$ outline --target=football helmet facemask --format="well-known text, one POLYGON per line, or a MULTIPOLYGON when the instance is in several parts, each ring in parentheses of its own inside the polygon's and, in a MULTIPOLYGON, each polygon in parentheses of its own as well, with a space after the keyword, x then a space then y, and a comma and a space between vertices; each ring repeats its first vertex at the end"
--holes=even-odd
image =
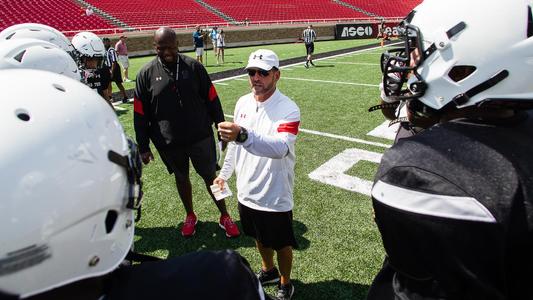
POLYGON ((79 65, 81 69, 91 69, 86 66, 84 62, 86 58, 94 58, 99 60, 98 65, 100 65, 105 55, 106 50, 102 41, 97 35, 91 32, 81 32, 73 36, 72 43, 78 54, 79 58, 79 65))
POLYGON ((533 107, 533 86, 531 82, 531 61, 530 57, 533 52, 533 19, 530 1, 522 0, 503 1, 461 0, 442 1, 438 0, 426 0, 412 11, 401 23, 399 33, 404 45, 386 52, 381 56, 381 67, 383 75, 383 90, 385 96, 395 100, 407 100, 410 113, 423 117, 431 118, 449 109, 459 109, 472 106, 492 108, 509 108, 520 109, 533 107))

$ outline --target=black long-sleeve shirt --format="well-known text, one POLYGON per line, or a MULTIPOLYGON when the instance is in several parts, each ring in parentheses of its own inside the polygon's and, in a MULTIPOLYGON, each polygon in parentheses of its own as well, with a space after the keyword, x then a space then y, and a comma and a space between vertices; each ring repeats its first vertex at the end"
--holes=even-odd
POLYGON ((184 55, 178 54, 178 64, 169 67, 163 64, 161 60, 157 57, 141 69, 137 76, 134 98, 134 126, 137 140, 141 153, 148 152, 150 139, 158 150, 174 146, 190 145, 213 134, 212 125, 224 121, 224 116, 218 95, 203 65, 191 58, 184 55))

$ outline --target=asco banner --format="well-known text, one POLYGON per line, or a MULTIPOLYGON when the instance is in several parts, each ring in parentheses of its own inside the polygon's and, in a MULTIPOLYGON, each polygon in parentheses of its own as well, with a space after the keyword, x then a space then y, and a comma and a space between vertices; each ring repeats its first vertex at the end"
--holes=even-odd
MULTIPOLYGON (((376 38, 379 34, 381 25, 377 23, 367 24, 337 24, 335 30, 335 39, 357 39, 376 38)), ((397 24, 391 23, 384 23, 383 29, 387 34, 389 36, 397 36, 397 24)))

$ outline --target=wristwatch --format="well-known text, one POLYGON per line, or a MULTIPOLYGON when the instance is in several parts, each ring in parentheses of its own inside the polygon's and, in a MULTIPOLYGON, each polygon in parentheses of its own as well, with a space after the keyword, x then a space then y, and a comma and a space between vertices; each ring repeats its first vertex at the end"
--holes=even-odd
POLYGON ((245 127, 240 127, 240 131, 238 135, 237 134, 236 142, 240 143, 244 143, 248 138, 248 133, 245 127))

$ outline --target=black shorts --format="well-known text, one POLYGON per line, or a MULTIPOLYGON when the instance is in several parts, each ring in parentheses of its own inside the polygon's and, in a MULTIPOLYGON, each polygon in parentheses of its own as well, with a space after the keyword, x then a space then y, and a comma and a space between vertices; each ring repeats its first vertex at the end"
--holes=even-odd
POLYGON ((100 89, 103 93, 104 90, 107 90, 108 87, 111 82, 111 77, 110 73, 109 68, 105 67, 103 67, 97 70, 100 76, 100 86, 98 89, 100 94, 100 89))
POLYGON ((305 45, 307 53, 307 55, 313 54, 314 52, 314 43, 306 43, 305 45))
POLYGON ((121 69, 119 63, 117 62, 115 62, 115 66, 111 75, 111 80, 116 83, 122 83, 123 81, 121 73, 121 69))
POLYGON ((186 146, 177 146, 159 151, 161 157, 167 168, 170 173, 174 173, 177 181, 183 181, 187 179, 189 175, 189 159, 191 160, 196 171, 204 180, 213 181, 216 176, 216 152, 214 138, 210 136, 194 144, 186 146))
POLYGON ((238 208, 243 232, 248 236, 252 237, 261 243, 264 247, 271 248, 275 250, 279 250, 287 246, 291 246, 294 248, 298 248, 293 229, 293 220, 292 211, 282 212, 277 212, 261 211, 253 209, 239 203, 238 208))

